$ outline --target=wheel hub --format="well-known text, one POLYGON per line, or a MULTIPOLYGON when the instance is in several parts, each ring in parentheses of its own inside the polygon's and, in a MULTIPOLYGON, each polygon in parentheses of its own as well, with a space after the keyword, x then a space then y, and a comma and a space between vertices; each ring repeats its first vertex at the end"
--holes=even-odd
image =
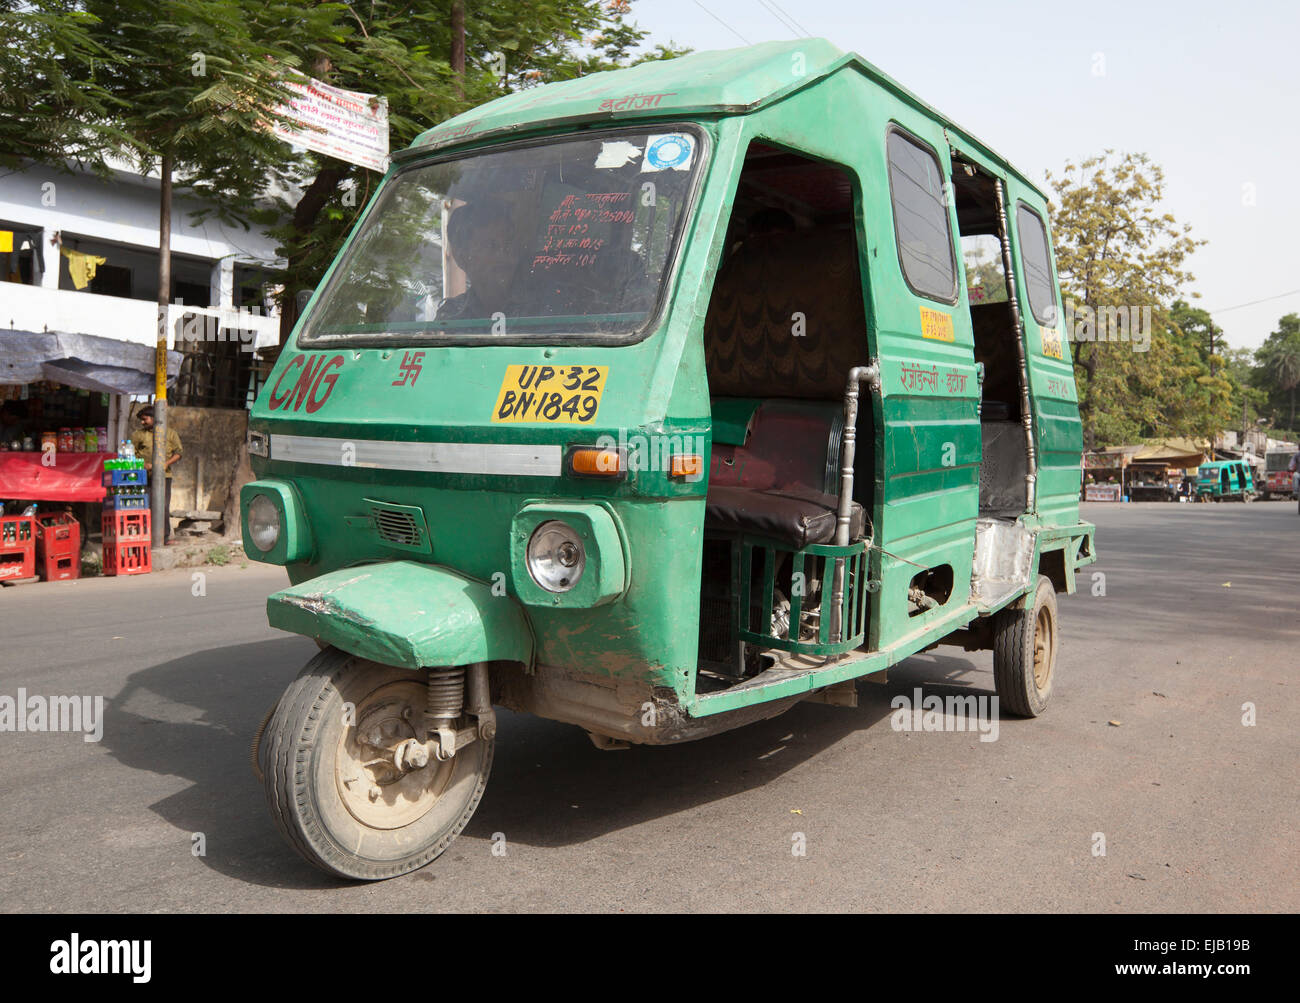
POLYGON ((1051 671, 1054 642, 1054 623, 1048 609, 1044 607, 1039 610, 1036 619, 1034 639, 1034 650, 1033 673, 1035 685, 1040 691, 1047 687, 1051 671))
POLYGON ((416 732, 422 725, 427 688, 416 680, 387 684, 356 703, 355 724, 344 727, 335 755, 335 776, 339 797, 349 813, 360 823, 375 829, 396 829, 412 824, 429 812, 447 787, 454 764, 430 759, 418 767, 405 752, 409 743, 423 743, 424 735, 416 732))

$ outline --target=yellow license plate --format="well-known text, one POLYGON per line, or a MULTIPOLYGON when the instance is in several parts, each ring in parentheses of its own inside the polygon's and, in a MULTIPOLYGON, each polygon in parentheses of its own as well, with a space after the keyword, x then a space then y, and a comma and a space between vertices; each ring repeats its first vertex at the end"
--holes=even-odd
POLYGON ((493 423, 590 424, 596 419, 609 367, 572 365, 560 366, 536 365, 508 365, 491 419, 493 423))

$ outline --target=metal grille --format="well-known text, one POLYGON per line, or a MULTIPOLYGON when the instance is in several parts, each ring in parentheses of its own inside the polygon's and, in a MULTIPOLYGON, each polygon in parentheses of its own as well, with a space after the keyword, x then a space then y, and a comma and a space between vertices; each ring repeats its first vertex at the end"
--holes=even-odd
POLYGON ((385 541, 399 546, 423 548, 424 544, 423 535, 413 516, 409 513, 397 510, 377 507, 372 510, 377 533, 385 541))
POLYGON ((715 596, 701 595, 699 658, 705 661, 720 663, 727 663, 732 653, 732 631, 730 602, 726 595, 715 596))

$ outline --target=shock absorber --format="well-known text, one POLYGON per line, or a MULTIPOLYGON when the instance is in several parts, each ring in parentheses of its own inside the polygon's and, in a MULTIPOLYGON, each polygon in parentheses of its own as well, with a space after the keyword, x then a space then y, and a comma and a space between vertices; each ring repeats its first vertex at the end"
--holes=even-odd
POLYGON ((463 712, 465 692, 465 671, 463 667, 438 669, 429 668, 426 713, 427 726, 431 737, 436 736, 438 740, 435 754, 439 760, 445 761, 455 754, 456 735, 455 722, 463 712))

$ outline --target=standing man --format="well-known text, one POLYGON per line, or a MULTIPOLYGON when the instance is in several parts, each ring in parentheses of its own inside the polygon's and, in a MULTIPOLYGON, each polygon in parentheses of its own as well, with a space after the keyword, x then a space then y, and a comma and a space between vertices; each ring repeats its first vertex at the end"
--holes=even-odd
MULTIPOLYGON (((182 456, 182 443, 174 428, 169 425, 166 435, 166 458, 164 466, 165 479, 164 526, 164 545, 171 545, 170 504, 172 485, 172 467, 182 456)), ((145 468, 151 479, 154 475, 152 470, 154 411, 150 405, 141 410, 137 416, 141 427, 131 435, 131 439, 137 458, 143 459, 145 468)))
POLYGON ((1300 500, 1300 449, 1291 459, 1287 470, 1292 473, 1292 477, 1293 495, 1300 500))

